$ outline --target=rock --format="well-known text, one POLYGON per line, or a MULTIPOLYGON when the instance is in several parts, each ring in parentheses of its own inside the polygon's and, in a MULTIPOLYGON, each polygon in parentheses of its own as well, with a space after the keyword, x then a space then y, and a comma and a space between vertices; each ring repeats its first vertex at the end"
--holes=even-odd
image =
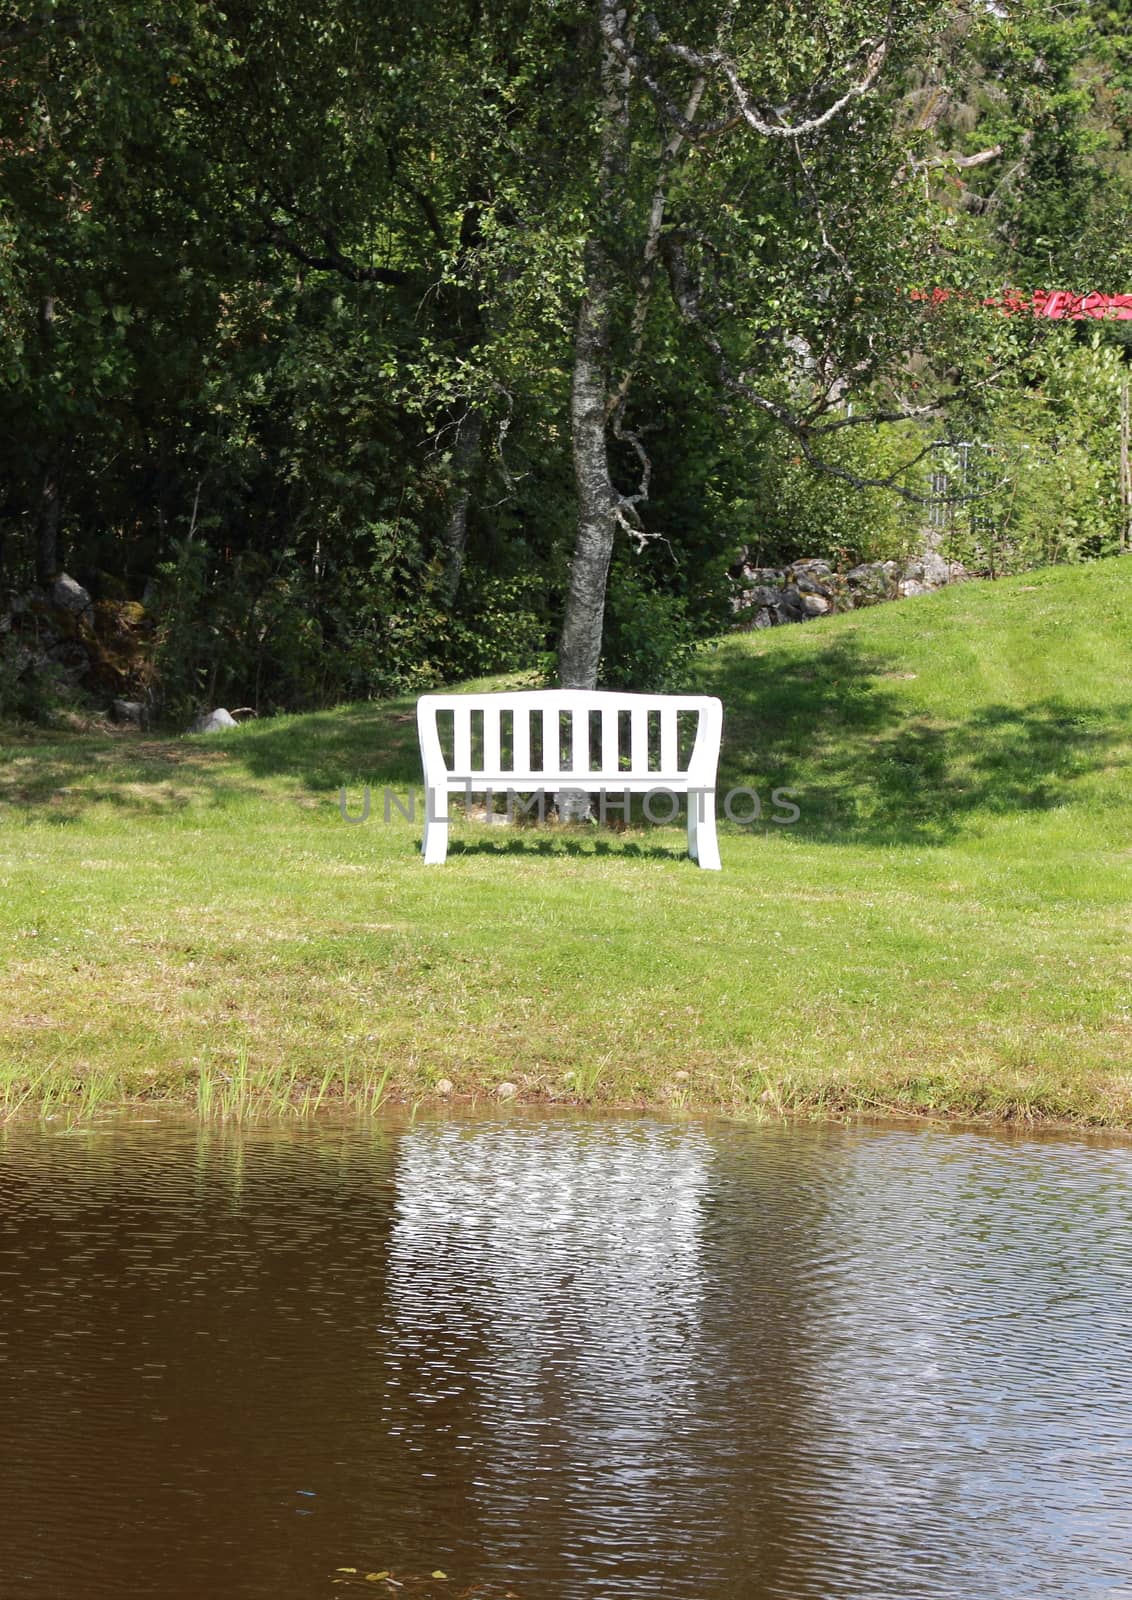
POLYGON ((226 709, 220 708, 197 717, 189 732, 196 734, 207 733, 226 729, 237 726, 235 720, 226 709))
POLYGON ((794 585, 788 585, 781 591, 776 608, 781 621, 801 621, 806 619, 807 614, 800 591, 794 585))
POLYGON ((950 580, 949 565, 945 558, 934 552, 927 552, 920 558, 921 580, 929 589, 936 589, 945 586, 950 580))
POLYGON ((501 1100, 509 1100, 515 1097, 518 1092, 517 1085, 511 1082, 505 1082, 498 1085, 496 1092, 497 1098, 501 1100))
POLYGON ((939 536, 928 534, 923 551, 904 561, 863 562, 843 574, 824 559, 800 559, 782 571, 749 565, 747 549, 730 571, 733 588, 730 602, 736 628, 751 630, 807 621, 818 617, 932 592, 950 583, 971 578, 961 563, 947 560, 939 551, 939 536))
POLYGON ((930 592, 944 586, 950 581, 949 563, 935 551, 928 550, 909 560, 905 565, 901 576, 902 582, 919 584, 924 592, 930 592))
POLYGON ((74 579, 64 573, 55 580, 51 593, 52 604, 59 610, 81 616, 92 612, 92 600, 88 591, 74 579))
POLYGON ((681 1069, 673 1073, 674 1081, 679 1082, 685 1082, 689 1080, 690 1075, 688 1071, 681 1069))
POLYGON ((801 587, 799 580, 803 578, 819 583, 833 575, 833 569, 829 562, 819 559, 802 559, 793 563, 789 571, 793 581, 801 587))
POLYGON ((877 604, 896 597, 895 578, 895 568, 890 572, 888 563, 863 563, 851 569, 845 576, 846 587, 855 607, 877 604))
POLYGON ((435 1088, 436 1093, 443 1097, 450 1096, 454 1091, 454 1085, 452 1081, 446 1078, 443 1078, 436 1083, 435 1088))
POLYGON ((111 720, 117 724, 129 726, 144 727, 147 721, 146 708, 141 702, 119 699, 114 699, 111 703, 110 712, 111 720))

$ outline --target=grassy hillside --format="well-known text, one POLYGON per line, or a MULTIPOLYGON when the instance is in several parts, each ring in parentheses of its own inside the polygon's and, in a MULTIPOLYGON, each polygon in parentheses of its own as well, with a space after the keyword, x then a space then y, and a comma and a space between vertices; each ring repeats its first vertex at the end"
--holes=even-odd
POLYGON ((229 735, 162 741, 135 734, 0 733, 0 1112, 145 1094, 230 1111, 430 1097, 447 1077, 458 1099, 513 1082, 521 1095, 745 1110, 908 1111, 1132 1125, 1132 559, 976 585, 794 628, 729 637, 700 659, 697 678, 725 704, 723 784, 754 787, 764 802, 764 821, 722 826, 723 874, 702 873, 683 857, 682 829, 515 829, 456 821, 448 865, 425 870, 416 852, 420 823, 381 819, 381 789, 420 782, 411 702, 369 705, 245 726, 229 735), (371 820, 351 827, 338 814, 340 784, 357 812, 363 782, 374 786, 371 820), (793 826, 772 822, 771 790, 787 787, 801 813, 793 826))

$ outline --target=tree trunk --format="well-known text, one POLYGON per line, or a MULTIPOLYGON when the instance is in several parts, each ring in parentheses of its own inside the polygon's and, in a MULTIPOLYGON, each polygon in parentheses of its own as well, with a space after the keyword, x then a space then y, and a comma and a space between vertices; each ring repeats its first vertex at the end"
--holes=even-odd
POLYGON ((449 607, 454 603, 459 590, 465 559, 467 536, 467 518, 472 481, 479 458, 483 431, 483 417, 479 411, 470 411, 458 427, 457 437, 452 456, 452 498, 445 533, 446 563, 441 585, 441 596, 444 604, 449 607))
POLYGON ((599 213, 585 251, 583 296, 576 327, 571 404, 571 433, 577 497, 577 532, 559 649, 559 679, 563 687, 589 689, 596 687, 608 575, 615 531, 617 498, 612 482, 608 451, 610 307, 613 270, 605 240, 616 232, 617 213, 624 202, 624 180, 628 151, 628 72, 608 43, 603 23, 612 18, 619 29, 623 19, 616 0, 598 0, 601 23, 601 104, 599 213))
POLYGON ((596 687, 607 582, 615 531, 615 493, 611 479, 606 428, 608 319, 608 286, 604 273, 604 261, 588 261, 588 285, 577 324, 571 404, 572 445, 577 497, 577 531, 559 653, 559 677, 563 687, 589 689, 596 687))

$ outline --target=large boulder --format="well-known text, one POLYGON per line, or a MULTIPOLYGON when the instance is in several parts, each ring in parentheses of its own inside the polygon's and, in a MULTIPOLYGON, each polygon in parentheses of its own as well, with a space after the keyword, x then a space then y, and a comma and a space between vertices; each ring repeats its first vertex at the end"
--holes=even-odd
POLYGON ((69 613, 79 617, 88 617, 92 611, 92 600, 88 591, 73 578, 64 573, 55 579, 51 592, 52 603, 57 610, 69 613))
POLYGON ((134 726, 140 728, 146 726, 148 719, 145 705, 141 702, 115 698, 111 703, 110 714, 112 721, 122 726, 134 726))

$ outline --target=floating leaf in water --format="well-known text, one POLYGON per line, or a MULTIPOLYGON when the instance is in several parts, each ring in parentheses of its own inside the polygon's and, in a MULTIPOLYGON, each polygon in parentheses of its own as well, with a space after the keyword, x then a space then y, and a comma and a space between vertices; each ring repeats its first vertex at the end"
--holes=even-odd
POLYGON ((431 1573, 431 1577, 436 1580, 447 1581, 447 1574, 438 1568, 431 1573))
POLYGON ((370 1573, 366 1574, 366 1581, 372 1582, 389 1580, 391 1576, 390 1570, 382 1570, 384 1571, 370 1573))
POLYGON ((355 1574, 359 1570, 355 1567, 351 1566, 343 1566, 336 1569, 335 1570, 340 1573, 355 1574))

